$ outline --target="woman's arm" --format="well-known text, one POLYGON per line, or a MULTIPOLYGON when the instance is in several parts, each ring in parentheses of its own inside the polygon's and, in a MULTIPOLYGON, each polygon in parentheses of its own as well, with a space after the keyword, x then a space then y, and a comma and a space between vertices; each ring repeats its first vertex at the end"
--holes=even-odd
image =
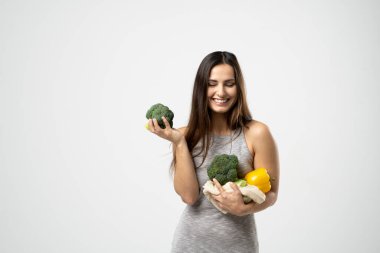
POLYGON ((249 139, 249 143, 252 143, 252 147, 254 152, 254 159, 253 164, 254 168, 266 168, 271 179, 271 190, 266 193, 266 200, 261 204, 257 204, 252 202, 248 204, 244 205, 240 211, 242 215, 250 213, 255 213, 263 210, 271 206, 276 202, 278 194, 279 182, 279 163, 278 152, 275 141, 268 127, 264 124, 255 120, 254 122, 249 125, 250 128, 247 132, 247 138, 249 139))
POLYGON ((172 142, 173 152, 174 157, 175 155, 174 174, 174 188, 176 192, 182 199, 186 203, 190 205, 194 204, 198 200, 199 194, 199 185, 195 171, 193 160, 188 148, 187 143, 185 138, 185 134, 186 128, 175 129, 171 128, 167 120, 163 116, 163 121, 165 124, 166 128, 162 129, 158 124, 156 119, 152 120, 151 118, 149 121, 149 128, 151 132, 163 138, 172 142))
POLYGON ((261 204, 259 204, 252 202, 248 204, 244 204, 240 191, 236 185, 232 185, 233 192, 225 192, 216 180, 214 182, 218 188, 221 194, 212 197, 218 202, 220 208, 232 214, 240 216, 261 211, 271 206, 276 202, 277 198, 279 183, 279 165, 277 147, 268 127, 264 124, 256 121, 254 121, 249 125, 249 129, 247 132, 247 144, 253 152, 254 157, 253 164, 254 169, 262 167, 266 168, 271 179, 271 190, 266 195, 266 200, 261 204))
POLYGON ((175 157, 176 162, 174 166, 174 188, 178 195, 180 195, 184 202, 190 205, 194 204, 198 200, 199 194, 199 184, 196 175, 193 160, 189 151, 185 137, 183 137, 179 142, 175 144, 173 142, 173 153, 175 157))

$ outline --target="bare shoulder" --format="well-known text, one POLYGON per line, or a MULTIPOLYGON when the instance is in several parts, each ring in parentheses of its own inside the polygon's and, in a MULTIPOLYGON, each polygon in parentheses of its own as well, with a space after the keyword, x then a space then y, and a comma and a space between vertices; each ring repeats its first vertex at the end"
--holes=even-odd
POLYGON ((248 129, 246 129, 246 133, 247 137, 255 139, 265 138, 271 135, 269 127, 265 123, 255 120, 253 120, 247 124, 248 129))
POLYGON ((262 122, 255 120, 253 120, 247 124, 247 128, 245 129, 245 133, 246 141, 248 145, 248 147, 252 154, 254 155, 260 150, 264 147, 268 146, 272 146, 276 144, 274 144, 274 140, 270 131, 270 129, 268 125, 262 122))

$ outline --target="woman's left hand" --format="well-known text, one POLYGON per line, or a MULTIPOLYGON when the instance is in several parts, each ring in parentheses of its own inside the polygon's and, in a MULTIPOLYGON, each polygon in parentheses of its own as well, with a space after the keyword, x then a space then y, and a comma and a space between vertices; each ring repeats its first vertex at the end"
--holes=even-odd
POLYGON ((240 216, 244 215, 243 209, 245 205, 243 199, 242 195, 238 187, 235 183, 231 183, 232 192, 229 192, 225 191, 218 181, 214 178, 213 181, 220 193, 219 195, 212 195, 212 198, 216 201, 218 206, 223 210, 231 214, 235 215, 240 216))

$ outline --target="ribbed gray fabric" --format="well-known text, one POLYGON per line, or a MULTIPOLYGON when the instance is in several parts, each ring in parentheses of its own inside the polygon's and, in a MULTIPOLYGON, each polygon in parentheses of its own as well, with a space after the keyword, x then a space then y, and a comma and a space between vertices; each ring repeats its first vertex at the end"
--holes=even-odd
MULTIPOLYGON (((200 188, 200 196, 197 202, 193 206, 187 205, 182 214, 174 234, 171 253, 235 253, 254 253, 259 252, 255 221, 253 213, 242 217, 229 214, 223 214, 212 205, 203 194, 202 187, 208 179, 207 172, 207 168, 211 163, 214 156, 220 154, 233 154, 237 156, 239 160, 239 168, 238 172, 240 177, 244 175, 252 169, 252 163, 253 159, 246 143, 243 131, 238 130, 234 133, 231 150, 231 136, 213 136, 212 143, 203 165, 199 167, 203 157, 199 156, 194 158, 195 167, 197 167, 196 172, 200 188)), ((193 149, 193 154, 197 154, 200 150, 198 145, 193 149)))

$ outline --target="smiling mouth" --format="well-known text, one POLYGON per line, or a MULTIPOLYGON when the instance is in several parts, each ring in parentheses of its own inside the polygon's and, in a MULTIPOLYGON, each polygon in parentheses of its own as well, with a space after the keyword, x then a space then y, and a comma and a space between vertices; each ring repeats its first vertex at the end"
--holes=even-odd
POLYGON ((226 104, 229 100, 230 99, 221 99, 213 98, 212 100, 218 105, 222 105, 226 104))

